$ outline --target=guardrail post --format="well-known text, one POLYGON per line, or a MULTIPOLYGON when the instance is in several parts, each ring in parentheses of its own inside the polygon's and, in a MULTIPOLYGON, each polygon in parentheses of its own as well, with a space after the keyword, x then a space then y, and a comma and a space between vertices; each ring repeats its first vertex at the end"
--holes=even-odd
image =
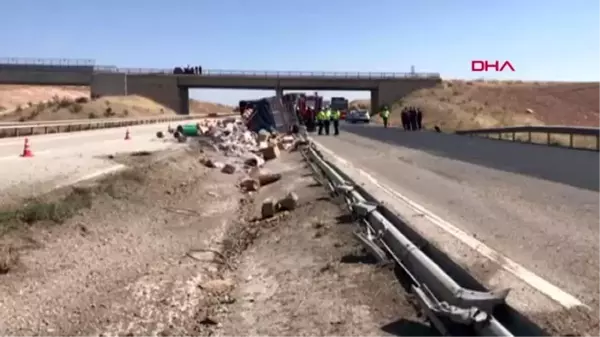
POLYGON ((512 132, 512 141, 514 142, 516 138, 516 132, 512 132))
POLYGON ((531 143, 532 141, 532 133, 530 130, 528 133, 528 140, 527 138, 528 143, 531 143))
POLYGON ((48 127, 44 127, 44 134, 47 134, 48 132, 48 127))
POLYGON ((595 138, 596 138, 596 150, 600 150, 600 136, 597 135, 595 138))
POLYGON ((574 142, 573 140, 574 136, 572 133, 570 134, 569 135, 569 147, 572 148, 573 148, 574 142))
POLYGON ((34 133, 34 127, 31 127, 30 130, 30 135, 33 135, 34 133))
POLYGON ((545 133, 547 134, 547 145, 550 145, 551 137, 551 136, 550 132, 545 133))

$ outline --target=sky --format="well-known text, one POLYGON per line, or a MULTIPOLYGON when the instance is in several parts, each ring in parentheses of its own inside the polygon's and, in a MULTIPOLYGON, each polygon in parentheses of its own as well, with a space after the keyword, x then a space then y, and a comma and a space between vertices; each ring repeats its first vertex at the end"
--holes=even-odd
MULTIPOLYGON (((262 0, 175 0, 171 1, 141 0, 108 0, 98 1, 64 0, 20 0, 3 2, 0 23, 0 57, 92 59, 99 65, 138 68, 171 68, 175 66, 200 65, 205 69, 222 69, 227 70, 409 72, 412 66, 419 72, 438 72, 445 79, 512 79, 546 81, 598 81, 600 77, 600 12, 598 0, 423 0, 417 1, 395 0, 304 0, 300 1, 262 0), (471 72, 471 60, 509 61, 516 70, 499 72, 471 72)), ((232 90, 191 90, 190 97, 235 105, 237 100, 274 95, 272 91, 232 90)), ((368 92, 324 92, 325 96, 340 95, 350 99, 368 98, 368 92)))

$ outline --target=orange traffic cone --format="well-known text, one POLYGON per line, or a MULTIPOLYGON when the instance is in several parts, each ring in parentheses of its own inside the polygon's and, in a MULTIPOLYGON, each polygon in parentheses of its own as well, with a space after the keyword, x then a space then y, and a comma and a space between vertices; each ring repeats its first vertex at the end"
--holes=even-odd
POLYGON ((24 141, 24 145, 23 152, 21 156, 24 157, 33 157, 33 154, 30 148, 28 138, 25 138, 24 141))
POLYGON ((131 139, 130 137, 130 133, 128 128, 126 131, 124 140, 129 140, 131 139))

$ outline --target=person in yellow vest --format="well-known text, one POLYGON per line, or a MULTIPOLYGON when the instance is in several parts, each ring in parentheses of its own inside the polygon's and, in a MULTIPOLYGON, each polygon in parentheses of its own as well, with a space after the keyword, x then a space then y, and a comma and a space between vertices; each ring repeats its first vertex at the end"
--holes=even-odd
POLYGON ((324 117, 323 122, 325 130, 325 134, 328 135, 330 134, 330 127, 331 113, 331 109, 328 107, 324 109, 324 117))
POLYGON ((333 110, 331 113, 331 120, 333 124, 334 130, 334 135, 339 135, 339 122, 340 116, 341 114, 339 110, 333 110))
POLYGON ((316 121, 318 125, 318 135, 322 135, 324 126, 325 115, 325 111, 322 109, 317 113, 316 117, 316 121))
POLYGON ((388 108, 386 107, 388 106, 383 106, 380 112, 380 117, 382 118, 384 125, 385 128, 387 128, 388 124, 389 115, 390 113, 388 108))

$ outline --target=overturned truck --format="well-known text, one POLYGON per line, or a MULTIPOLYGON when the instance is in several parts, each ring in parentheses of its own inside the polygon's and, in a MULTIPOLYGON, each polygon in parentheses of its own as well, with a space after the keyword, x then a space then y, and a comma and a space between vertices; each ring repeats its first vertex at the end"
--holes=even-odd
POLYGON ((246 121, 246 126, 250 131, 257 132, 262 129, 272 132, 276 130, 276 124, 271 107, 267 99, 261 99, 259 100, 248 100, 250 101, 243 100, 239 102, 239 110, 241 115, 246 121))

